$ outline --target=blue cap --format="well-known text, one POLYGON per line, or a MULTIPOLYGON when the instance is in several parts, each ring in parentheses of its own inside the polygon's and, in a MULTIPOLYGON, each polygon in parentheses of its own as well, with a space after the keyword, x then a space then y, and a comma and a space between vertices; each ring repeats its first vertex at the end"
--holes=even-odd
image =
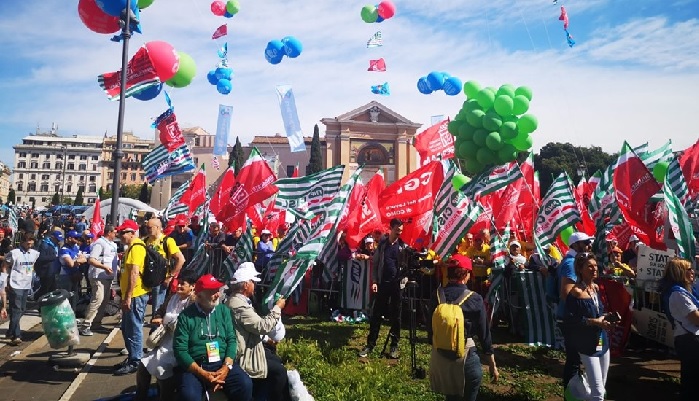
POLYGON ((63 241, 64 239, 63 235, 61 231, 54 231, 53 233, 52 231, 52 236, 58 240, 59 241, 63 241))
POLYGON ((89 233, 85 235, 86 238, 90 238, 91 239, 95 237, 94 234, 90 233, 89 233))
POLYGON ((67 237, 72 238, 79 238, 82 236, 78 232, 74 230, 71 230, 66 233, 67 237))

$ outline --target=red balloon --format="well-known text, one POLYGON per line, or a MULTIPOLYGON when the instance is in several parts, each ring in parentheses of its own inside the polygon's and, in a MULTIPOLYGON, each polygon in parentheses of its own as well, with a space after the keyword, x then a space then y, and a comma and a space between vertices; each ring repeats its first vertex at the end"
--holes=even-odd
POLYGON ((216 0, 211 3, 211 10, 214 15, 219 16, 224 16, 226 12, 226 2, 220 0, 216 0))
POLYGON ((145 44, 150 59, 161 82, 165 82, 175 75, 179 67, 179 56, 173 47, 168 43, 161 41, 152 41, 145 44))
POLYGON ((390 18, 394 16, 395 14, 396 9, 394 4, 389 0, 385 0, 381 2, 380 2, 377 8, 378 14, 379 16, 385 20, 390 18))
POLYGON ((79 16, 81 20, 87 28, 97 33, 106 34, 114 33, 120 30, 119 22, 119 18, 108 15, 98 7, 95 0, 79 0, 78 8, 79 16))

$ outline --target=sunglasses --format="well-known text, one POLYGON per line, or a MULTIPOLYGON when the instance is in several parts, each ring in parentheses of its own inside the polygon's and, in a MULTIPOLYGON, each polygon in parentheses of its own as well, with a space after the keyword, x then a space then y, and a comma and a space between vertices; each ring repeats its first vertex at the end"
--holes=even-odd
POLYGON ((595 256, 593 253, 589 252, 584 252, 576 254, 578 255, 575 257, 579 259, 584 259, 595 258, 595 256))

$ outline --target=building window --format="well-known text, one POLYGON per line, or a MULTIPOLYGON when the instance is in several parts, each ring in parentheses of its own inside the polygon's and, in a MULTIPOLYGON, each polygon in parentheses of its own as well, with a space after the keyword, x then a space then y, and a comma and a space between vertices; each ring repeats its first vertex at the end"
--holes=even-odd
POLYGON ((50 169, 50 162, 45 162, 42 164, 42 168, 45 169, 50 169))
POLYGON ((23 189, 23 184, 22 182, 18 182, 16 183, 17 187, 17 191, 20 191, 20 193, 23 189))
POLYGON ((31 156, 33 158, 39 158, 39 154, 37 153, 32 153, 31 156))
POLYGON ((63 167, 63 163, 59 162, 55 163, 55 169, 57 170, 61 170, 63 167))
POLYGON ((121 179, 124 180, 126 180, 127 176, 127 175, 126 173, 122 173, 121 175, 121 179))
POLYGON ((79 171, 87 171, 87 167, 86 164, 79 164, 79 171))
POLYGON ((97 165, 93 165, 92 167, 92 171, 97 171, 97 165))
POLYGON ((47 202, 47 198, 46 197, 42 197, 42 203, 43 203, 47 202))
POLYGON ((75 170, 75 164, 73 163, 68 163, 67 165, 67 169, 70 170, 75 170))
POLYGON ((70 160, 75 160, 75 155, 69 155, 68 158, 70 160))
POLYGON ((195 165, 199 165, 198 158, 199 157, 194 157, 193 160, 194 158, 194 163, 195 165))
POLYGON ((61 178, 61 174, 56 174, 55 177, 55 179, 60 180, 61 178))
POLYGON ((113 184, 107 184, 106 189, 106 191, 111 191, 112 185, 113 184))
POLYGON ((56 184, 54 186, 54 192, 58 193, 60 190, 60 185, 56 184))
POLYGON ((37 166, 39 166, 38 162, 31 162, 30 164, 30 168, 34 169, 38 169, 39 167, 37 166))
POLYGON ((71 191, 72 193, 72 185, 70 184, 69 183, 66 187, 66 192, 70 193, 71 191))
POLYGON ((49 174, 42 174, 41 179, 44 180, 49 180, 50 176, 49 174))
POLYGON ((85 178, 84 176, 80 176, 79 178, 79 182, 82 182, 80 183, 84 182, 85 178))
POLYGON ((287 165, 286 168, 287 177, 292 177, 293 174, 295 169, 295 165, 287 165))
POLYGON ((109 172, 108 175, 108 179, 113 179, 113 174, 114 176, 113 172, 109 172))
POLYGON ((94 161, 100 160, 99 159, 99 157, 97 156, 92 156, 91 160, 92 159, 94 161))
POLYGON ((18 162, 18 168, 26 168, 26 162, 18 162))
POLYGON ((40 192, 48 192, 49 190, 49 185, 47 184, 41 184, 40 188, 40 192))
POLYGON ((31 180, 35 180, 36 178, 36 174, 30 174, 30 178, 31 180))
POLYGON ((142 173, 140 175, 140 179, 142 182, 145 178, 145 175, 146 174, 142 173))
POLYGON ((19 155, 20 158, 23 158, 27 156, 27 153, 25 152, 20 152, 19 155))
POLYGON ((92 193, 96 192, 97 190, 96 186, 95 184, 91 184, 89 187, 89 192, 92 193))
POLYGON ((96 176, 90 176, 89 179, 90 182, 96 182, 96 176))
POLYGON ((196 147, 200 146, 200 137, 196 136, 198 137, 195 137, 195 146, 198 146, 196 147))
POLYGON ((58 160, 63 160, 63 155, 61 154, 57 154, 56 157, 58 160))
POLYGON ((131 176, 131 181, 135 181, 137 176, 137 174, 136 173, 132 173, 131 176))
POLYGON ((89 158, 85 155, 80 155, 79 159, 82 160, 86 160, 89 158))
POLYGON ((23 173, 19 173, 18 176, 19 179, 23 179, 23 173))
POLYGON ((83 185, 82 183, 78 185, 78 191, 82 190, 84 193, 85 189, 84 183, 83 185))
POLYGON ((19 204, 21 202, 22 198, 21 197, 17 197, 17 204, 19 204))
POLYGON ((28 189, 26 189, 30 192, 32 192, 36 191, 36 184, 34 183, 29 183, 28 185, 28 189))

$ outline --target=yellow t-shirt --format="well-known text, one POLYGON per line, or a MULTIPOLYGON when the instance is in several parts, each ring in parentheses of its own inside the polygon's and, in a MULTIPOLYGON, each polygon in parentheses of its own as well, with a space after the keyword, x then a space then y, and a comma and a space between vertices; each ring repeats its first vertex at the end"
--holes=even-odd
POLYGON ((141 276, 144 270, 144 265, 146 254, 145 243, 140 239, 135 236, 127 251, 122 266, 122 270, 120 278, 120 286, 122 294, 122 298, 126 297, 125 291, 127 287, 133 266, 138 266, 139 270, 139 274, 135 284, 132 290, 132 297, 138 297, 147 294, 149 291, 142 286, 142 280, 141 276), (140 243, 143 246, 136 245, 140 243))
POLYGON ((176 254, 181 252, 174 239, 174 238, 164 236, 166 235, 161 235, 159 239, 155 240, 146 239, 145 244, 148 246, 153 246, 165 259, 168 255, 171 257, 176 254), (166 245, 168 249, 167 254, 163 245, 163 240, 167 237, 166 245))
POLYGON ((481 249, 477 248, 475 245, 471 247, 466 251, 466 255, 473 260, 474 258, 478 257, 482 257, 486 264, 491 262, 491 258, 490 247, 489 245, 483 244, 481 249))

